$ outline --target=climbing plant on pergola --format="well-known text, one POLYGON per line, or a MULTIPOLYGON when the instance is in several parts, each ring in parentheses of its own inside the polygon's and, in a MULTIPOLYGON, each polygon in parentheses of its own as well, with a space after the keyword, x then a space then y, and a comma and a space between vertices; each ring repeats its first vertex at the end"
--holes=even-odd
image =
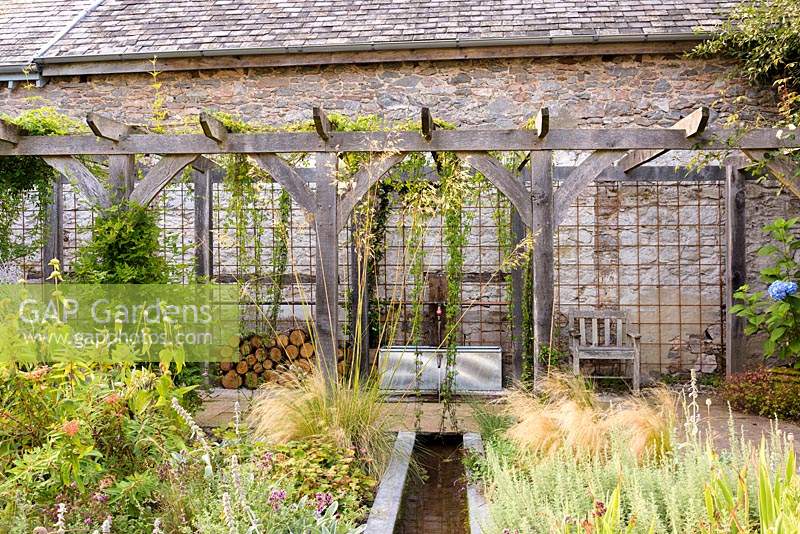
MULTIPOLYGON (((0 122, 0 156, 39 156, 79 188, 93 202, 102 208, 129 201, 148 206, 170 181, 190 166, 195 172, 195 230, 199 236, 209 235, 211 215, 211 181, 217 166, 205 155, 224 154, 247 154, 293 197, 313 220, 317 248, 315 326, 321 371, 329 378, 335 376, 338 318, 338 234, 363 196, 410 153, 451 152, 467 166, 480 173, 511 201, 518 227, 528 228, 536 237, 533 255, 533 294, 534 354, 549 343, 554 301, 554 230, 564 219, 570 205, 594 181, 641 181, 726 180, 727 236, 726 259, 726 304, 729 309, 736 289, 745 282, 745 159, 726 158, 724 172, 688 175, 669 168, 640 166, 671 150, 741 151, 751 160, 760 160, 775 149, 800 147, 800 141, 780 136, 773 128, 744 131, 706 129, 710 111, 701 107, 669 128, 638 128, 568 129, 550 128, 548 110, 541 108, 531 129, 461 130, 437 130, 428 108, 421 111, 421 132, 336 132, 320 107, 313 109, 316 132, 231 133, 216 119, 204 113, 198 117, 204 134, 152 134, 91 112, 86 119, 94 135, 29 136, 9 122, 0 122), (337 186, 338 155, 349 152, 372 153, 372 157, 355 173, 348 190, 340 191, 337 186), (591 151, 590 156, 564 176, 554 176, 553 155, 554 150, 591 151), (104 184, 75 156, 108 157, 109 180, 104 184), (506 168, 489 152, 520 151, 529 153, 516 173, 506 168), (316 166, 301 170, 287 163, 280 154, 313 153, 316 166), (137 183, 134 157, 140 153, 160 158, 137 183), (556 191, 553 187, 554 177, 562 182, 556 191)), ((740 371, 744 357, 743 321, 728 313, 726 328, 727 373, 740 371)), ((765 165, 787 189, 800 197, 800 181, 789 158, 770 158, 765 165)), ((56 187, 56 197, 49 215, 50 237, 45 248, 45 257, 61 257, 60 187, 56 187)), ((211 248, 207 239, 197 239, 197 273, 211 275, 211 248)), ((521 328, 521 291, 514 291, 514 328, 521 328)), ((515 349, 514 372, 517 379, 522 371, 521 351, 515 349)), ((514 283, 522 284, 518 271, 514 283)))

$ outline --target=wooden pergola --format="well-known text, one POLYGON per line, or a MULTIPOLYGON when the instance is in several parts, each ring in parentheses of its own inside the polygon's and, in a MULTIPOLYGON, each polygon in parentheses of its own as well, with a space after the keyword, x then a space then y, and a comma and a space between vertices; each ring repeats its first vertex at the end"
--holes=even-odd
MULTIPOLYGON (((437 130, 427 107, 421 112, 421 132, 336 132, 321 109, 313 108, 316 133, 229 133, 222 123, 205 113, 198 117, 204 134, 151 134, 92 112, 86 119, 94 135, 28 136, 6 121, 0 124, 0 156, 39 156, 79 188, 90 201, 103 208, 128 200, 148 206, 170 181, 190 166, 194 171, 197 273, 211 276, 211 184, 220 167, 204 156, 218 154, 247 154, 280 185, 312 218, 317 239, 315 327, 322 371, 329 377, 335 376, 338 320, 338 234, 365 193, 410 153, 452 152, 467 166, 480 173, 507 197, 516 211, 512 225, 518 236, 529 230, 536 236, 533 266, 534 353, 549 344, 554 300, 554 229, 565 219, 569 207, 593 181, 726 181, 726 306, 731 308, 734 290, 745 282, 745 158, 726 158, 724 174, 719 166, 692 173, 678 172, 672 167, 641 166, 670 150, 741 151, 751 160, 757 161, 776 148, 800 148, 800 140, 782 136, 774 129, 756 129, 745 132, 707 128, 709 110, 701 107, 669 128, 550 129, 548 109, 538 111, 534 129, 437 130), (369 153, 373 155, 355 174, 344 193, 337 188, 338 155, 347 152, 369 153), (553 168, 554 150, 592 152, 581 164, 565 173, 553 168), (489 153, 497 151, 529 152, 518 173, 510 171, 489 153), (110 179, 105 185, 76 156, 107 158, 110 179), (290 153, 313 153, 316 165, 312 168, 295 168, 279 155, 290 153), (160 158, 137 183, 134 155, 154 155, 160 158), (554 178, 561 183, 554 191, 554 178)), ((741 370, 744 360, 743 320, 727 313, 726 326, 726 357, 728 374, 741 370)), ((49 216, 50 234, 44 252, 47 257, 61 257, 61 182, 49 216)), ((767 160, 767 166, 785 188, 800 197, 800 183, 788 158, 767 160)), ((514 326, 520 329, 522 318, 521 290, 515 289, 513 306, 514 326)), ((514 348, 514 374, 519 378, 522 368, 522 349, 514 348)), ((519 269, 512 275, 515 288, 522 288, 523 273, 519 269)))

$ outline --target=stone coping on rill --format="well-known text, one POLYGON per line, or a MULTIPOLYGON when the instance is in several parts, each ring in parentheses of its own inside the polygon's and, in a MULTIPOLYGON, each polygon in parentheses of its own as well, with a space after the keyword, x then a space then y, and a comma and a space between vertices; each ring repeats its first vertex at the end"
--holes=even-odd
POLYGON ((379 485, 375 500, 370 511, 365 531, 366 534, 392 534, 395 528, 395 524, 399 515, 410 462, 416 438, 416 433, 401 431, 397 435, 391 459, 379 485))

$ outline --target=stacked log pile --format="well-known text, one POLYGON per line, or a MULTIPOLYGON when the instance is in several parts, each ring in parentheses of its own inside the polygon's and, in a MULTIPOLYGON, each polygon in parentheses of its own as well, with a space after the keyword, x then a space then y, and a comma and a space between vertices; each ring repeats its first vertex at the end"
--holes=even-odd
MULTIPOLYGON (((224 355, 226 360, 220 363, 221 379, 222 386, 227 389, 237 389, 243 386, 253 390, 263 383, 287 383, 292 377, 303 376, 312 372, 316 363, 316 347, 307 332, 301 329, 293 329, 270 337, 257 334, 232 339, 229 353, 224 355)), ((345 350, 340 348, 337 352, 338 371, 341 376, 345 370, 345 350)))

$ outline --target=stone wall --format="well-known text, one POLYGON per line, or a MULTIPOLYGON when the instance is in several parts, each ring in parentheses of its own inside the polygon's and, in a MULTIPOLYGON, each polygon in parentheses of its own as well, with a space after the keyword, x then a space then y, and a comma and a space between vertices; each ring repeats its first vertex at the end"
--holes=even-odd
MULTIPOLYGON (((197 113, 211 108, 240 115, 242 119, 278 125, 309 118, 314 104, 352 116, 373 113, 395 121, 417 118, 420 106, 429 106, 436 116, 462 127, 504 128, 521 125, 541 106, 550 107, 552 124, 561 127, 626 127, 667 126, 701 104, 712 106, 712 121, 720 121, 733 111, 733 98, 746 117, 775 111, 771 92, 753 89, 730 77, 731 64, 724 61, 696 61, 664 56, 617 56, 576 58, 417 63, 164 73, 157 76, 168 121, 172 124, 195 124, 197 113)), ((572 306, 624 306, 633 312, 635 322, 641 322, 646 348, 645 365, 655 372, 691 366, 711 371, 721 350, 721 280, 724 249, 722 187, 715 185, 688 187, 636 185, 630 186, 603 185, 589 190, 562 229, 558 243, 559 302, 562 313, 572 306), (681 205, 696 208, 681 212, 681 205)), ((0 91, 0 110, 11 115, 28 108, 50 105, 76 118, 92 110, 132 123, 151 123, 157 93, 148 74, 53 79, 44 87, 0 91)), ((754 274, 760 264, 754 253, 763 241, 760 228, 775 216, 797 213, 799 204, 784 195, 776 198, 774 186, 752 183, 748 185, 748 258, 754 274)), ((467 338, 479 327, 483 342, 511 343, 505 310, 498 306, 468 317, 467 338)), ((184 229, 182 243, 191 244, 190 210, 178 215, 175 198, 170 197, 164 225, 184 229)), ((309 247, 312 238, 300 217, 296 223, 301 242, 296 263, 313 274, 313 261, 309 247)), ((557 154, 558 164, 572 164, 580 154, 557 154)), ((481 235, 470 237, 489 243, 497 237, 485 227, 481 235)), ((493 286, 487 299, 503 300, 503 288, 493 286)), ((309 312, 295 306, 283 309, 287 317, 309 312)), ((464 299, 480 296, 474 283, 464 299)), ((467 265, 478 265, 479 258, 467 255, 467 265)), ((442 257, 429 260, 441 266, 442 257)), ((489 209, 481 217, 492 217, 489 209)), ((217 252, 227 254, 223 245, 217 252)))

